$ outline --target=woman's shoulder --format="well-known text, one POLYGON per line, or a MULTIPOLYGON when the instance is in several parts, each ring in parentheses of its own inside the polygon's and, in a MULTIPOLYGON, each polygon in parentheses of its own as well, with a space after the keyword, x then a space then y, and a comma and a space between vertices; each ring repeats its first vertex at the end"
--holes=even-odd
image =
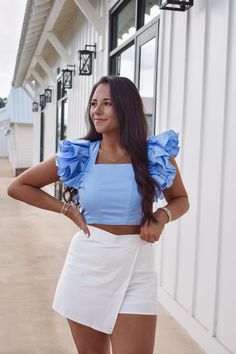
POLYGON ((82 177, 87 165, 88 165, 90 158, 93 153, 93 151, 97 144, 99 140, 93 141, 82 139, 75 139, 73 140, 64 140, 60 141, 57 153, 56 154, 56 164, 58 168, 58 174, 61 180, 66 187, 71 187, 78 188, 82 180, 82 177))
POLYGON ((157 157, 164 156, 172 157, 176 157, 179 151, 179 133, 177 133, 173 130, 168 130, 153 136, 148 137, 147 142, 148 157, 150 162, 155 162, 157 157))
POLYGON ((169 160, 170 157, 176 157, 179 151, 179 137, 178 139, 179 134, 172 130, 168 130, 156 135, 152 136, 147 139, 147 154, 149 165, 149 172, 150 174, 158 184, 159 188, 156 189, 155 200, 156 201, 163 198, 162 190, 168 188, 172 185, 174 178, 176 174, 176 168, 169 160))
POLYGON ((70 158, 74 158, 79 159, 84 157, 89 157, 90 153, 92 153, 94 147, 98 144, 99 140, 92 141, 78 138, 79 139, 73 139, 69 140, 65 139, 60 141, 59 144, 58 150, 56 154, 57 157, 70 158))

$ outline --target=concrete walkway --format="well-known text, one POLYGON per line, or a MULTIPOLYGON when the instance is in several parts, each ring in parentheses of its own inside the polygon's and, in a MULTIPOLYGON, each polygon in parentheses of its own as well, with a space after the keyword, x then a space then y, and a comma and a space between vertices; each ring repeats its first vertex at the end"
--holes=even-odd
MULTIPOLYGON (((58 277, 62 267, 70 241, 77 228, 74 224, 61 215, 38 209, 12 199, 7 196, 6 189, 13 177, 8 160, 0 158, 0 235, 1 242, 0 265, 0 354, 77 354, 66 320, 52 310, 51 306, 58 277)), ((161 307, 161 312, 158 319, 155 354, 198 354, 203 353, 196 343, 192 341, 183 328, 161 307)))

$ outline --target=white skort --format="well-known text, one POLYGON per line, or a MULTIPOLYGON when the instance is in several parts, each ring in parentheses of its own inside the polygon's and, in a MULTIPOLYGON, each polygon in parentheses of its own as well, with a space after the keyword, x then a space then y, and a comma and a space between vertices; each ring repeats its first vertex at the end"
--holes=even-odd
POLYGON ((74 235, 71 241, 63 269, 59 278, 52 307, 58 313, 67 318, 105 333, 111 334, 115 325, 116 319, 119 313, 141 314, 158 315, 157 274, 155 269, 154 254, 154 243, 149 243, 141 239, 139 234, 117 235, 89 225, 90 235, 88 239, 81 230, 74 235))

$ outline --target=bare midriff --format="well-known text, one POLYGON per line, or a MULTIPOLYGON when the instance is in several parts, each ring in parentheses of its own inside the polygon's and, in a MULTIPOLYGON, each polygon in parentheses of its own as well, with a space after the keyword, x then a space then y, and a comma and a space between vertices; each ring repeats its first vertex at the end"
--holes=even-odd
POLYGON ((140 225, 115 225, 97 224, 90 224, 90 225, 101 229, 117 235, 136 234, 140 234, 140 225))

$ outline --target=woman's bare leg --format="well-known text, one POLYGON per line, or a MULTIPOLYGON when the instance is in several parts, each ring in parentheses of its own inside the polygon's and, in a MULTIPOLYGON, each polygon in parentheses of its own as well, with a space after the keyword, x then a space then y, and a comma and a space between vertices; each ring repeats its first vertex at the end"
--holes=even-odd
POLYGON ((124 314, 123 313, 118 315, 116 323, 113 331, 110 337, 111 337, 112 353, 115 354, 153 354, 154 347, 155 341, 156 327, 157 315, 124 314))
POLYGON ((77 348, 79 354, 110 354, 110 339, 109 334, 102 332, 96 330, 92 328, 73 321, 68 319, 68 321, 74 341, 77 348))

